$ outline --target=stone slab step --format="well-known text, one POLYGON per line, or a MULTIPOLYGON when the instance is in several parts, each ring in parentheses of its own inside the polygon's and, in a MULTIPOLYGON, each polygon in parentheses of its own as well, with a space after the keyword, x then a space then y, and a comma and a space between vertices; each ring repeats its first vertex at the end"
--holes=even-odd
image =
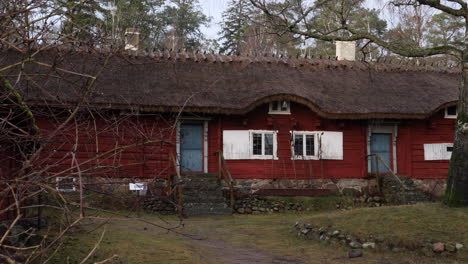
POLYGON ((232 214, 232 210, 224 203, 187 203, 184 207, 184 214, 187 216, 193 216, 214 215, 227 215, 232 214))
POLYGON ((214 191, 222 191, 223 188, 221 186, 213 184, 208 185, 198 184, 189 184, 185 183, 182 188, 183 190, 188 192, 192 191, 195 192, 214 191))
POLYGON ((201 197, 188 196, 184 196, 184 203, 224 203, 226 202, 224 198, 224 197, 221 196, 201 197))

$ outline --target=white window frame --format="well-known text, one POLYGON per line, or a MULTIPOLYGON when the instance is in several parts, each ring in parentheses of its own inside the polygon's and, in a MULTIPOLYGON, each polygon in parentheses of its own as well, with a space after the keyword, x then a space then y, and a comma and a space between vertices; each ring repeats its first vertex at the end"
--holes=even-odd
MULTIPOLYGON (((459 107, 455 106, 457 108, 456 111, 456 115, 452 115, 448 114, 448 108, 450 107, 446 107, 445 110, 445 118, 448 119, 457 119, 458 115, 458 108, 459 107)), ((453 107, 452 105, 451 107, 453 107)))
POLYGON ((283 102, 287 102, 287 109, 285 110, 274 110, 273 107, 273 102, 270 102, 269 105, 269 114, 291 114, 290 109, 290 105, 291 107, 290 101, 286 100, 278 100, 274 101, 277 102, 281 109, 281 104, 282 106, 283 102))
POLYGON ((56 183, 57 181, 56 189, 57 191, 62 192, 72 192, 76 191, 76 185, 75 187, 76 178, 74 177, 56 177, 56 183), (63 179, 71 179, 73 180, 73 184, 72 189, 60 189, 60 181, 63 179))
POLYGON ((292 136, 291 147, 291 151, 292 155, 291 159, 298 160, 318 160, 320 159, 319 154, 319 140, 320 132, 310 131, 291 131, 292 136), (304 155, 295 155, 294 144, 296 135, 302 135, 303 137, 303 151, 304 155), (314 135, 314 155, 305 155, 306 151, 306 135, 314 135))
POLYGON ((249 130, 249 143, 250 159, 278 159, 277 154, 277 131, 269 130, 249 130), (253 154, 253 134, 261 134, 262 136, 262 153, 261 155, 255 154, 253 154), (273 136, 273 155, 265 155, 265 134, 272 134, 273 136))

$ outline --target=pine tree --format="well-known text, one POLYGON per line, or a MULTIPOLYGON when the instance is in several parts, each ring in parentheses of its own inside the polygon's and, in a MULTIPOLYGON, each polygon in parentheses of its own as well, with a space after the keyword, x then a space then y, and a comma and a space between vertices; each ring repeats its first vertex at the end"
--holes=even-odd
POLYGON ((228 8, 223 14, 223 20, 221 24, 222 28, 221 32, 218 33, 221 34, 222 46, 220 50, 222 52, 237 53, 241 52, 241 47, 243 42, 245 42, 245 35, 250 25, 249 17, 252 15, 252 6, 249 0, 231 0, 228 8))
POLYGON ((165 26, 166 34, 165 40, 167 45, 174 49, 178 49, 185 48, 193 50, 194 49, 199 48, 204 37, 200 27, 207 24, 210 20, 201 10, 198 0, 170 0, 168 5, 165 6, 164 10, 161 14, 161 17, 165 26))

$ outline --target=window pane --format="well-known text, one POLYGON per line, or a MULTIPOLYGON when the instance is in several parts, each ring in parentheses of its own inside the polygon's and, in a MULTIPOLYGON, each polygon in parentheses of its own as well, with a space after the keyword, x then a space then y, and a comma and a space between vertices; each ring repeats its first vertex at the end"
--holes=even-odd
POLYGON ((262 134, 253 134, 253 154, 256 155, 262 155, 262 134))
POLYGON ((264 135, 265 137, 265 155, 273 155, 273 134, 266 134, 264 135))
POLYGON ((274 101, 272 102, 271 103, 272 107, 271 110, 274 111, 278 111, 279 109, 278 105, 278 101, 274 101))
POLYGON ((295 135, 294 138, 294 155, 301 156, 303 155, 303 135, 295 135))
POLYGON ((281 111, 288 111, 288 105, 289 105, 288 101, 281 101, 281 111))
POLYGON ((448 107, 447 110, 447 114, 451 116, 453 116, 457 115, 457 106, 451 106, 453 107, 448 107))
POLYGON ((313 156, 315 153, 314 139, 314 135, 306 135, 306 155, 309 156, 313 156))

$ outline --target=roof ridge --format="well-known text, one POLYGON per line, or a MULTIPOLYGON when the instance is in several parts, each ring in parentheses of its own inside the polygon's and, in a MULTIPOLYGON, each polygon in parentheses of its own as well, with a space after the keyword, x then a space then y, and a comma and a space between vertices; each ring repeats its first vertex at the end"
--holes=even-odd
MULTIPOLYGON (((228 64, 236 62, 245 63, 281 64, 295 68, 300 68, 306 66, 312 66, 331 69, 349 69, 368 70, 371 68, 377 71, 398 71, 455 73, 460 71, 459 65, 446 62, 444 66, 439 62, 435 62, 429 63, 424 59, 420 62, 416 60, 410 61, 402 59, 385 57, 381 60, 380 56, 376 61, 359 61, 337 60, 337 57, 319 55, 319 56, 297 53, 295 57, 285 53, 265 53, 263 55, 254 54, 228 53, 228 54, 203 51, 198 50, 194 51, 166 49, 150 48, 146 48, 135 51, 129 50, 125 50, 123 45, 118 46, 110 45, 94 45, 91 43, 50 43, 52 44, 34 42, 30 44, 29 50, 35 52, 39 50, 46 51, 54 50, 60 53, 68 52, 85 53, 104 56, 112 55, 127 56, 133 59, 144 58, 148 58, 156 60, 179 61, 186 61, 228 64)), ((0 51, 15 50, 21 52, 24 46, 18 45, 17 49, 5 44, 0 44, 0 51)))

